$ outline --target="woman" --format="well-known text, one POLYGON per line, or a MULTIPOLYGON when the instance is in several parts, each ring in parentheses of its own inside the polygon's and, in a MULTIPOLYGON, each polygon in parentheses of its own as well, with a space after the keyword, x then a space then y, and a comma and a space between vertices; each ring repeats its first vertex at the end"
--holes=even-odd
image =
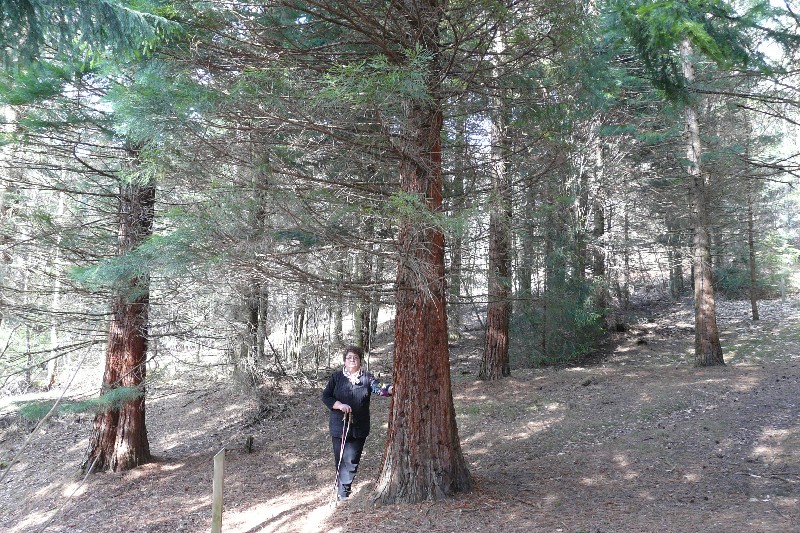
POLYGON ((371 373, 362 370, 363 350, 356 346, 348 346, 343 355, 344 367, 332 375, 322 394, 322 401, 330 410, 329 426, 335 463, 337 470, 337 492, 339 501, 349 497, 353 480, 357 471, 366 438, 370 430, 370 420, 369 405, 372 392, 386 397, 393 393, 393 386, 379 382, 371 373))

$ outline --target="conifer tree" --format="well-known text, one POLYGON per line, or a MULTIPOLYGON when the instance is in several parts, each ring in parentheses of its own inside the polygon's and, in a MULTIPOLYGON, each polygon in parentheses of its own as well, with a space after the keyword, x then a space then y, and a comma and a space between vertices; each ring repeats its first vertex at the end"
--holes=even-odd
MULTIPOLYGON (((80 91, 75 92, 77 99, 70 102, 68 86, 81 87, 100 65, 118 67, 107 60, 109 50, 117 54, 113 60, 137 58, 150 51, 164 33, 170 21, 155 13, 135 10, 121 2, 91 0, 83 3, 21 0, 2 2, 3 21, 0 25, 0 41, 4 46, 3 100, 20 105, 28 105, 48 99, 51 104, 65 103, 76 108, 80 120, 68 116, 63 122, 51 121, 39 124, 32 120, 34 132, 47 128, 55 131, 56 138, 75 128, 94 129, 109 138, 105 154, 98 154, 101 160, 114 152, 124 152, 123 163, 115 167, 87 160, 80 150, 73 150, 74 158, 84 168, 84 172, 112 178, 119 187, 117 213, 118 255, 123 264, 126 256, 147 240, 152 233, 155 197, 155 184, 151 177, 142 178, 137 169, 142 146, 134 141, 114 136, 113 116, 92 109, 92 100, 80 100, 80 91)), ((144 385, 147 351, 149 296, 149 276, 147 269, 122 269, 122 274, 111 285, 116 288, 112 300, 102 394, 118 389, 132 392, 128 398, 96 415, 88 456, 84 467, 91 471, 129 469, 149 461, 150 455, 145 424, 145 402, 144 385)), ((94 94, 103 93, 103 88, 95 87, 94 94)))
POLYGON ((713 60, 721 69, 768 69, 768 64, 751 39, 754 30, 779 43, 790 45, 797 42, 797 38, 779 27, 772 29, 764 25, 763 19, 779 16, 766 2, 755 2, 741 15, 729 1, 674 0, 665 2, 646 2, 619 0, 612 3, 627 32, 627 37, 644 63, 646 76, 671 100, 683 104, 686 141, 686 166, 692 200, 693 266, 695 301, 695 366, 724 365, 717 324, 711 258, 708 182, 708 173, 703 168, 701 134, 698 118, 698 99, 702 97, 694 84, 699 54, 713 60))
POLYGON ((498 24, 499 30, 492 44, 494 70, 493 75, 494 93, 490 98, 492 108, 491 117, 491 161, 489 168, 491 182, 488 265, 488 292, 487 315, 484 350, 479 376, 483 380, 495 380, 510 375, 509 348, 509 326, 512 310, 511 299, 512 273, 511 269, 512 249, 511 233, 512 217, 512 198, 510 120, 508 94, 503 89, 503 73, 500 65, 503 55, 507 53, 505 41, 508 37, 503 29, 510 23, 500 20, 498 24))

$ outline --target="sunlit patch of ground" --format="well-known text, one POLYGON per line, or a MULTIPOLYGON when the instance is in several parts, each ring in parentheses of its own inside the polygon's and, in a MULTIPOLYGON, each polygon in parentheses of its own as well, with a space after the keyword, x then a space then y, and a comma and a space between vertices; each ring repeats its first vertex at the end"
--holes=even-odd
POLYGON ((296 490, 281 496, 273 498, 241 510, 231 511, 225 514, 225 529, 233 531, 255 531, 267 533, 276 533, 289 530, 299 531, 305 533, 316 533, 322 531, 321 527, 336 511, 336 506, 331 497, 331 491, 322 491, 310 492, 296 490))

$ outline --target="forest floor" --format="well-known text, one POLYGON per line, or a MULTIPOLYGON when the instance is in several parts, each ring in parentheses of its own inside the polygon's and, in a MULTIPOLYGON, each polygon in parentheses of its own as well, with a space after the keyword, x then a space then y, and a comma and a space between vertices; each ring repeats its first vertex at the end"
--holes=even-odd
MULTIPOLYGON (((155 462, 126 473, 91 475, 84 481, 77 470, 87 446, 91 422, 86 416, 62 415, 46 423, 10 470, 6 463, 20 448, 33 427, 15 415, 13 403, 0 404, 0 460, 7 475, 0 485, 0 530, 7 532, 197 532, 210 530, 212 456, 227 447, 224 522, 225 532, 497 532, 800 532, 800 301, 761 302, 762 321, 751 322, 746 302, 719 302, 719 319, 727 366, 699 369, 691 366, 693 343, 691 304, 687 301, 646 311, 627 332, 618 335, 592 364, 572 368, 515 369, 511 378, 489 384, 476 380, 480 331, 452 347, 453 388, 461 445, 475 483, 475 491, 443 502, 378 506, 371 501, 386 430, 387 402, 373 399, 373 426, 351 500, 336 505, 332 503, 334 474, 325 411, 319 399, 322 383, 286 385, 263 392, 260 400, 226 382, 191 381, 188 374, 181 383, 155 383, 148 392, 148 431, 155 462), (254 436, 252 454, 244 448, 248 435, 254 436)), ((370 363, 386 377, 388 365, 378 353, 370 363)))

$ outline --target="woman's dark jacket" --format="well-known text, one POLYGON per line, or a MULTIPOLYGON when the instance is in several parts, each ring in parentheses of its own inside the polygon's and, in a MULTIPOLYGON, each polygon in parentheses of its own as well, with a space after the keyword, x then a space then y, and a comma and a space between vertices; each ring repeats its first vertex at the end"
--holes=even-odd
POLYGON ((336 401, 352 406, 352 419, 348 436, 356 438, 366 438, 370 431, 370 398, 372 393, 388 396, 388 384, 380 383, 370 372, 362 372, 357 384, 351 383, 341 370, 334 372, 322 393, 322 401, 330 409, 329 429, 332 437, 341 438, 344 426, 344 412, 332 408, 336 401))

